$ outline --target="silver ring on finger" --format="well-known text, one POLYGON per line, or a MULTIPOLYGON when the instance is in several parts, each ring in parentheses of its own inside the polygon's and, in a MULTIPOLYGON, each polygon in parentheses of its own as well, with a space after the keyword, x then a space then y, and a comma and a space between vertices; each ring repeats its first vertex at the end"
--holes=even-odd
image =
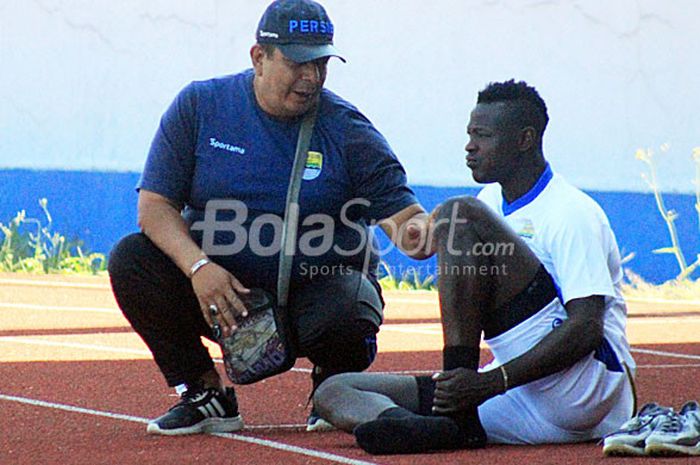
POLYGON ((212 304, 208 306, 210 313, 212 316, 216 316, 219 314, 219 310, 217 306, 213 304, 212 304))

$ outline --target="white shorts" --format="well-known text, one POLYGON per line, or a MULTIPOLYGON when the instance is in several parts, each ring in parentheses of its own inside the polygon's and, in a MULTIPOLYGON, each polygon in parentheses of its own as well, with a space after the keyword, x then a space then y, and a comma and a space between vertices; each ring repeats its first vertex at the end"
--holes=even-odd
MULTIPOLYGON (((603 362, 591 354, 568 369, 513 389, 487 401, 479 407, 479 415, 488 437, 489 442, 511 444, 531 444, 581 442, 599 438, 615 430, 633 415, 634 395, 630 380, 625 370, 613 371, 603 362)), ((494 354, 495 360, 480 370, 489 371, 528 351, 567 316, 558 299, 554 301, 524 322, 492 339, 486 341, 494 354)), ((612 357, 618 356, 613 352, 612 357)), ((617 357, 621 361, 624 357, 617 357)))

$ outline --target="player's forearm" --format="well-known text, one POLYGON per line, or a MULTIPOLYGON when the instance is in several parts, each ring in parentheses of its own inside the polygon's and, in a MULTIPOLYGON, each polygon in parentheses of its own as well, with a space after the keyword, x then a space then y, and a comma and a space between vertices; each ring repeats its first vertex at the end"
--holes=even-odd
POLYGON ((529 351, 504 365, 507 373, 509 388, 525 384, 561 371, 570 367, 595 350, 601 344, 603 337, 603 326, 602 322, 587 320, 565 320, 563 324, 544 337, 540 342, 529 351))
POLYGON ((190 269, 193 264, 204 257, 204 253, 190 237, 187 225, 177 208, 166 200, 157 198, 155 194, 142 192, 139 197, 138 212, 138 224, 144 234, 161 250, 170 257, 173 261, 185 274, 189 274, 190 269))

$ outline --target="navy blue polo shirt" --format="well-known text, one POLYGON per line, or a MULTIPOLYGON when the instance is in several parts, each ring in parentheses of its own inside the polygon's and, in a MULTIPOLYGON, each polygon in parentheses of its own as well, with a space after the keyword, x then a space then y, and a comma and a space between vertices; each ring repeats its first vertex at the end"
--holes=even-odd
MULTIPOLYGON (((233 221, 231 228, 217 222, 213 243, 220 245, 237 245, 227 252, 210 254, 212 259, 224 266, 247 285, 275 289, 277 275, 279 230, 268 219, 276 215, 281 223, 301 119, 294 121, 280 121, 269 116, 258 105, 253 92, 253 69, 238 74, 192 83, 182 90, 163 116, 152 144, 138 187, 160 194, 184 206, 183 215, 189 225, 201 225, 208 202, 215 200, 235 203, 236 208, 218 211, 217 221, 233 221)), ((314 128, 299 198, 300 210, 299 248, 294 261, 293 284, 310 276, 310 269, 330 271, 330 267, 342 265, 365 270, 374 277, 378 258, 362 245, 367 240, 368 225, 388 217, 417 202, 413 193, 407 186, 405 172, 386 140, 355 107, 325 88, 321 94, 317 121, 314 128)), ((193 238, 201 247, 204 232, 196 227, 190 231, 193 238)))

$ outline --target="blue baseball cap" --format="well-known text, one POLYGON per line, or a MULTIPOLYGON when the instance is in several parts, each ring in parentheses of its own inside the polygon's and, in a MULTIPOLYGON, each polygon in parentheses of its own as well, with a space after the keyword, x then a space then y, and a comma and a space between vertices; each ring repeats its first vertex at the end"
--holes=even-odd
POLYGON ((262 44, 272 44, 279 48, 283 55, 294 62, 303 63, 321 58, 335 56, 344 62, 346 61, 339 53, 333 44, 334 27, 324 8, 313 0, 276 0, 268 6, 259 22, 256 35, 257 43, 262 44))

